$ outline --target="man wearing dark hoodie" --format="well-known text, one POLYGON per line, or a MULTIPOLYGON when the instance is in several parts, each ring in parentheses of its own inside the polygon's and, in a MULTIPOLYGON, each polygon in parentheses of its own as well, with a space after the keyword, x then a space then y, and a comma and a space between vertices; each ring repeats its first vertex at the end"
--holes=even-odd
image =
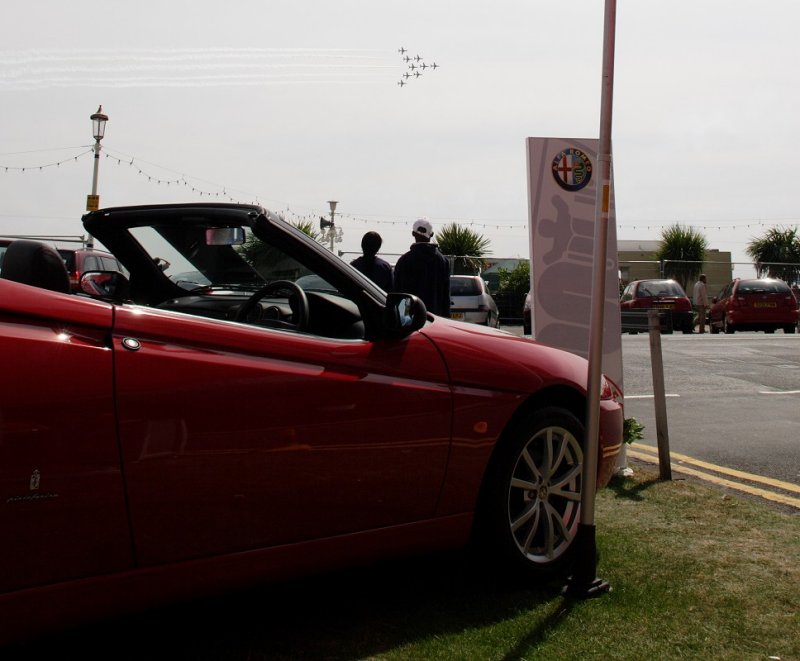
POLYGON ((376 256, 382 244, 382 238, 377 232, 369 231, 362 238, 361 246, 362 246, 363 255, 352 261, 351 264, 353 266, 387 292, 393 291, 393 274, 392 267, 388 262, 376 256))
POLYGON ((431 223, 425 218, 420 218, 413 224, 412 233, 416 241, 405 254, 401 256, 395 266, 395 291, 414 294, 423 301, 428 311, 440 316, 450 317, 450 272, 449 263, 436 244, 431 242, 434 234, 431 223))

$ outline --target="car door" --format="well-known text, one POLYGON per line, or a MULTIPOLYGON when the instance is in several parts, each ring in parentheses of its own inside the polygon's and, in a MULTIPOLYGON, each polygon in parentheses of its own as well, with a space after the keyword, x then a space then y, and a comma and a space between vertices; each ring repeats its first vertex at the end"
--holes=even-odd
POLYGON ((120 571, 132 567, 131 543, 122 482, 114 410, 112 353, 107 341, 112 319, 111 305, 0 280, 0 450, 0 528, 3 532, 0 568, 0 592, 120 571))
POLYGON ((121 443, 137 552, 144 565, 284 544, 432 518, 443 479, 450 441, 451 399, 445 367, 437 350, 420 332, 400 341, 337 340, 158 310, 126 306, 117 309, 113 338, 121 443))

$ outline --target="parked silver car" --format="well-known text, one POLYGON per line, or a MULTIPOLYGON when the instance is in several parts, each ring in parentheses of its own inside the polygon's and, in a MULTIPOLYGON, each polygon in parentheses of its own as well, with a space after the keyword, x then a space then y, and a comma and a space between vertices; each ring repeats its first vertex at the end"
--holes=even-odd
POLYGON ((495 327, 499 327, 499 315, 497 305, 489 293, 485 282, 480 276, 460 275, 451 275, 450 280, 451 310, 450 315, 452 319, 495 327))

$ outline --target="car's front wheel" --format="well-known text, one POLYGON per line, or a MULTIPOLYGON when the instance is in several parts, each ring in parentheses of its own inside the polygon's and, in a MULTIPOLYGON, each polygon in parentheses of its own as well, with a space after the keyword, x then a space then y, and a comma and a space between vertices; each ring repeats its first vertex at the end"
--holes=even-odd
POLYGON ((581 440, 584 436, 584 426, 573 413, 559 407, 547 407, 525 417, 505 435, 490 465, 478 519, 478 530, 482 547, 498 565, 530 578, 541 578, 567 568, 571 559, 580 516, 583 455, 581 440))
POLYGON ((725 315, 723 319, 723 328, 725 334, 734 334, 735 330, 734 326, 730 323, 727 315, 725 315))

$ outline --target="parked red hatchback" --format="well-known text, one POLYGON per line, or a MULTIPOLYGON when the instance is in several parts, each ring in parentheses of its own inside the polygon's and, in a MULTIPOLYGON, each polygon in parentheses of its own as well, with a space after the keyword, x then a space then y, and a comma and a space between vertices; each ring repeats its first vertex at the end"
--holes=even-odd
POLYGON ((670 311, 672 319, 672 328, 688 334, 693 331, 693 310, 691 302, 679 283, 672 279, 648 279, 632 281, 626 286, 622 295, 620 305, 622 311, 643 311, 654 309, 670 311))
POLYGON ((124 272, 123 267, 114 255, 104 251, 80 249, 65 249, 61 248, 57 250, 64 261, 69 274, 70 288, 73 293, 80 291, 79 282, 82 274, 89 271, 113 271, 124 272))
POLYGON ((789 286, 782 280, 766 278, 761 279, 736 279, 724 287, 718 295, 713 298, 709 314, 709 322, 711 333, 717 334, 722 330, 730 335, 737 330, 760 330, 771 334, 777 329, 782 329, 786 333, 795 333, 798 320, 797 301, 789 286))
MULTIPOLYGON (((177 599, 411 553, 478 543, 500 568, 514 570, 517 580, 538 579, 569 569, 579 525, 584 463, 587 360, 506 332, 428 315, 421 300, 407 293, 385 293, 355 269, 273 213, 255 205, 193 204, 104 209, 84 216, 86 230, 111 249, 131 276, 114 271, 83 274, 80 295, 70 294, 66 269, 53 247, 28 241, 9 244, 0 273, 0 353, 3 357, 0 434, 0 641, 177 599), (77 373, 92 375, 76 387, 65 387, 77 373), (326 286, 301 287, 311 279, 326 286)), ((597 486, 608 483, 622 444, 623 416, 619 389, 603 377, 601 390, 597 486)))

